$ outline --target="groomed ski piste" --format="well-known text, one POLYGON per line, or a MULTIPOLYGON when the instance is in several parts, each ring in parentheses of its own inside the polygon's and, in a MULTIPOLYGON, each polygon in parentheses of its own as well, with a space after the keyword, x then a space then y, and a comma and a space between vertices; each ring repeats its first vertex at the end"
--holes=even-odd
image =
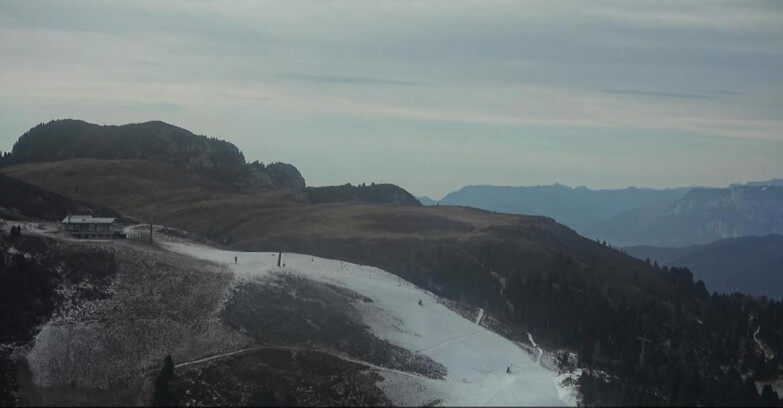
POLYGON ((422 353, 446 367, 447 373, 443 381, 386 369, 377 370, 385 379, 378 385, 396 405, 415 406, 435 402, 444 406, 576 406, 574 390, 559 383, 564 377, 537 364, 538 356, 531 356, 509 340, 484 328, 452 311, 438 301, 434 295, 392 274, 377 268, 299 254, 283 253, 281 267, 277 267, 278 253, 224 251, 199 245, 178 242, 165 244, 169 250, 196 258, 225 265, 237 275, 237 279, 258 279, 282 273, 291 274, 349 289, 374 301, 358 308, 364 322, 376 336, 414 352, 422 353), (234 256, 238 257, 238 264, 234 263, 234 256))

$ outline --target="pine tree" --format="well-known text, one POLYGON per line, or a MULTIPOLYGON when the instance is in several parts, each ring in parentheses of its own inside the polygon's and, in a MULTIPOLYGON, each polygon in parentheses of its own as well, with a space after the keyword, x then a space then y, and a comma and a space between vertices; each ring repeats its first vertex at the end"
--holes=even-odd
MULTIPOLYGON (((248 405, 258 407, 274 407, 278 406, 274 393, 270 391, 265 387, 260 390, 255 392, 250 396, 250 400, 248 405)), ((286 405, 289 406, 294 406, 292 405, 286 405)))
POLYGON ((776 393, 772 388, 770 384, 765 384, 762 389, 761 396, 761 401, 760 405, 764 406, 773 407, 778 405, 779 399, 776 393))
POLYGON ((156 379, 152 405, 158 407, 173 406, 173 400, 170 389, 170 383, 174 376, 174 368, 173 361, 170 355, 167 355, 164 360, 164 364, 157 378, 156 379))
POLYGON ((591 365, 593 361, 593 357, 594 343, 590 341, 585 339, 583 340, 578 354, 579 358, 580 365, 587 366, 591 365))
POLYGON ((695 288, 697 297, 701 299, 706 299, 710 296, 705 284, 702 280, 697 280, 695 288))

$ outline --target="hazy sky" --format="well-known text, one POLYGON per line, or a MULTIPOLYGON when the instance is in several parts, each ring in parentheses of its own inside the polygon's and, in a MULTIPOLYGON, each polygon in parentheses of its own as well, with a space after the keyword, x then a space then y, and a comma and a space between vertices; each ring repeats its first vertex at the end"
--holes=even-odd
POLYGON ((165 2, 153 1, 22 1, 0 1, 0 150, 9 150, 15 140, 31 126, 57 118, 76 118, 104 125, 159 120, 235 143, 249 160, 290 162, 299 168, 310 186, 378 181, 398 183, 414 194, 439 197, 466 184, 527 185, 555 183, 593 187, 725 185, 735 182, 783 177, 783 1, 658 1, 395 1, 165 2))

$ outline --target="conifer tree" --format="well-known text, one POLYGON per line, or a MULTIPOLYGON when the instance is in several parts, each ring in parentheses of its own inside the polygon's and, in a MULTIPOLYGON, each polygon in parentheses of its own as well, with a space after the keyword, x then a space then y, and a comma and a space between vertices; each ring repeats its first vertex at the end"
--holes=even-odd
POLYGON ((155 388, 152 405, 158 407, 173 406, 173 400, 170 389, 170 383, 174 376, 174 368, 173 361, 170 355, 167 355, 164 360, 164 364, 155 382, 155 388))

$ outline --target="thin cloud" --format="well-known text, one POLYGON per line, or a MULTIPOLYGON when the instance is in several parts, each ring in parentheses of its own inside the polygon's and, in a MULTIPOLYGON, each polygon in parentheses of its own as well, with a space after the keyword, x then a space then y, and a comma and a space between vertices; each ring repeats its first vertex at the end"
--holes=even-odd
POLYGON ((722 93, 727 91, 708 92, 678 91, 652 91, 642 90, 620 89, 603 90, 602 92, 607 93, 625 95, 632 95, 683 99, 719 99, 735 95, 728 93, 722 93))
POLYGON ((707 94, 726 96, 739 96, 746 95, 746 93, 728 90, 689 90, 686 92, 691 92, 707 94))
POLYGON ((288 78, 307 81, 316 82, 340 84, 361 85, 385 85, 408 86, 424 86, 428 85, 427 83, 414 81, 392 79, 371 77, 351 76, 308 75, 300 74, 284 74, 277 76, 288 78))
POLYGON ((783 171, 783 124, 779 110, 783 99, 783 9, 767 3, 740 1, 703 2, 609 1, 581 3, 496 1, 489 8, 483 1, 466 1, 447 8, 431 2, 196 2, 185 10, 176 3, 143 1, 78 3, 52 1, 0 2, 0 149, 8 147, 31 125, 57 117, 74 117, 100 123, 126 123, 161 118, 194 131, 240 143, 248 157, 296 163, 310 180, 339 182, 368 176, 384 164, 389 172, 376 174, 429 194, 465 182, 519 183, 520 174, 530 175, 529 183, 559 179, 571 184, 648 183, 662 185, 681 182, 688 174, 692 184, 770 177, 783 171), (422 165, 407 173, 397 163, 412 163, 411 152, 423 152, 414 160, 422 165), (483 164, 481 172, 465 168, 465 157, 483 164), (578 135, 560 144, 557 134, 578 135), (542 150, 552 154, 539 160, 542 150))

